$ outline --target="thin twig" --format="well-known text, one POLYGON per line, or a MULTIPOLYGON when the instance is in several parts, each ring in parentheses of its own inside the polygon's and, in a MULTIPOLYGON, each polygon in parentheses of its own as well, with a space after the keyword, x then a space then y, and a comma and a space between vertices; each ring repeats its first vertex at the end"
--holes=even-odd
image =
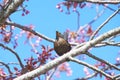
POLYGON ((115 79, 113 80, 119 80, 120 79, 120 74, 117 75, 113 77, 115 79), (119 78, 119 79, 118 79, 118 78, 119 78))
POLYGON ((36 54, 38 53, 37 49, 36 49, 34 44, 32 42, 31 38, 29 38, 29 42, 33 49, 36 54))
MULTIPOLYGON (((85 28, 89 25, 96 21, 104 12, 106 7, 105 6, 103 10, 100 10, 102 11, 98 13, 93 19, 94 20, 92 20, 87 24, 86 24, 82 27, 85 28)), ((80 27, 80 25, 78 29, 79 31, 80 27)))
MULTIPOLYGON (((89 79, 93 77, 97 74, 99 73, 97 72, 96 72, 92 73, 92 74, 82 78, 74 79, 77 80, 85 80, 89 79)), ((111 67, 109 66, 105 66, 107 67, 103 67, 101 70, 105 72, 107 70, 111 69, 111 67)), ((115 79, 119 77, 120 77, 120 74, 117 75, 113 77, 115 79)), ((113 65, 119 66, 120 64, 120 63, 118 63, 116 64, 113 65)))
POLYGON ((90 39, 91 41, 94 37, 102 27, 110 21, 120 10, 120 8, 117 10, 109 17, 95 30, 97 31, 93 31, 95 32, 91 35, 90 39))
MULTIPOLYGON (((100 10, 102 11, 98 13, 93 19, 94 20, 92 20, 87 24, 86 24, 82 27, 83 29, 95 22, 98 18, 99 20, 99 18, 104 12, 106 7, 105 6, 103 10, 100 10)), ((81 28, 80 24, 78 27, 77 34, 79 34, 79 31, 81 28)), ((79 22, 79 21, 78 20, 78 22, 79 22)))
POLYGON ((57 68, 56 66, 49 76, 48 75, 46 80, 51 80, 51 78, 55 72, 57 68))
POLYGON ((0 46, 8 50, 15 55, 18 60, 20 65, 23 70, 24 66, 25 65, 23 65, 21 60, 19 56, 15 51, 8 47, 0 43, 0 46))
POLYGON ((96 47, 109 46, 115 46, 120 47, 120 42, 115 42, 117 43, 113 42, 101 42, 101 43, 95 46, 96 47))
POLYGON ((120 34, 113 36, 108 39, 109 43, 111 40, 112 42, 114 38, 119 37, 120 37, 120 34))
POLYGON ((87 80, 94 77, 97 73, 98 72, 95 72, 85 77, 76 79, 74 80, 87 80))
POLYGON ((91 24, 97 20, 104 12, 106 8, 105 6, 103 9, 104 10, 102 10, 93 18, 94 19, 87 24, 91 24))
POLYGON ((113 79, 113 77, 107 74, 103 71, 87 63, 77 59, 70 57, 69 58, 70 60, 77 63, 81 64, 88 67, 89 68, 97 72, 98 72, 111 79, 113 79))
POLYGON ((77 26, 78 24, 77 31, 79 29, 80 25, 80 15, 79 11, 75 10, 77 11, 75 11, 77 15, 77 26))
POLYGON ((87 55, 90 57, 94 58, 94 59, 104 63, 110 66, 111 67, 112 67, 120 71, 120 68, 119 68, 116 66, 106 61, 95 56, 89 52, 86 52, 86 56, 87 55))
MULTIPOLYGON (((105 6, 103 3, 103 7, 104 6, 110 10, 114 12, 116 11, 116 10, 108 6, 105 6)), ((118 14, 120 14, 119 12, 118 14)))
MULTIPOLYGON (((11 62, 7 63, 7 65, 19 65, 19 63, 14 62, 11 62)), ((1 63, 0 66, 3 66, 1 63)))
POLYGON ((120 43, 100 43, 102 44, 98 44, 93 47, 97 47, 95 48, 99 47, 110 46, 113 46, 120 47, 120 43))
POLYGON ((8 70, 9 73, 12 74, 12 71, 11 71, 9 66, 3 62, 0 61, 0 64, 4 65, 8 70))
POLYGON ((15 23, 10 22, 6 22, 7 26, 8 25, 14 26, 23 30, 28 31, 34 34, 35 35, 40 37, 50 42, 55 42, 55 40, 48 37, 44 35, 37 32, 38 31, 33 30, 26 26, 25 26, 15 23))

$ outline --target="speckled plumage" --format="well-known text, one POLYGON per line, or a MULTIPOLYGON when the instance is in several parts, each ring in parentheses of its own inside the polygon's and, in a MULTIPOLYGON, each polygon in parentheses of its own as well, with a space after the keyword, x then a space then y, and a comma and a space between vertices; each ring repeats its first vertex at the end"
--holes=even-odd
POLYGON ((61 56, 65 53, 71 50, 71 46, 68 42, 68 41, 64 39, 62 34, 57 31, 56 32, 56 41, 54 43, 54 49, 59 56, 61 56))

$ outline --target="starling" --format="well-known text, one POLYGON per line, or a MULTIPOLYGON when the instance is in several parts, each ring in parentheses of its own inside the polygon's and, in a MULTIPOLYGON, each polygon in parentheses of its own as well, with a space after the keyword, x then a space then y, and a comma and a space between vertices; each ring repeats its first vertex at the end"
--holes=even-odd
POLYGON ((57 31, 56 32, 56 39, 54 43, 54 49, 59 56, 61 56, 65 53, 71 50, 71 45, 67 42, 69 41, 65 40, 64 36, 66 35, 63 35, 57 31))

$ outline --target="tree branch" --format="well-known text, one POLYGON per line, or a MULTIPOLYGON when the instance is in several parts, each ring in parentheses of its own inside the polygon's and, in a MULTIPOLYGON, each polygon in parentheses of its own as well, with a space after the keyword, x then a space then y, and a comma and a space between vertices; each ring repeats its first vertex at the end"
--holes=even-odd
POLYGON ((49 75, 50 76, 47 76, 46 80, 51 80, 51 79, 53 75, 57 69, 57 67, 55 67, 51 72, 49 75))
POLYGON ((14 26, 23 30, 30 32, 35 35, 40 37, 50 42, 55 42, 55 40, 48 37, 44 35, 39 33, 36 31, 31 29, 26 26, 25 26, 15 23, 10 22, 6 22, 6 25, 9 25, 14 26))
POLYGON ((94 19, 87 24, 92 24, 94 22, 99 18, 100 18, 101 15, 105 12, 106 8, 105 6, 103 9, 104 10, 102 10, 93 18, 94 19))
POLYGON ((38 76, 45 73, 51 69, 66 61, 66 59, 67 61, 69 57, 72 56, 73 57, 81 54, 86 52, 88 49, 102 41, 110 37, 115 35, 120 34, 120 27, 118 27, 105 33, 95 39, 88 42, 85 43, 87 44, 85 44, 79 48, 75 49, 73 49, 69 52, 60 57, 57 58, 42 66, 41 66, 38 68, 32 71, 18 77, 13 80, 24 80, 29 79, 29 80, 38 76))
POLYGON ((120 2, 119 0, 65 0, 67 1, 78 2, 82 3, 80 2, 87 2, 100 4, 119 4, 120 2))
POLYGON ((0 64, 4 65, 8 70, 9 73, 12 74, 12 71, 11 71, 9 66, 3 62, 0 61, 0 64))
POLYGON ((16 11, 16 9, 25 1, 23 0, 8 0, 11 1, 8 5, 7 4, 3 10, 1 10, 0 15, 0 24, 3 24, 10 15, 15 11, 16 11), (7 7, 6 8, 6 6, 7 6, 7 7))
POLYGON ((112 67, 120 71, 120 68, 116 67, 118 66, 113 65, 110 63, 104 60, 99 58, 88 52, 86 52, 86 56, 87 55, 90 57, 94 58, 94 59, 104 63, 110 66, 111 67, 112 67))
POLYGON ((98 72, 95 72, 85 77, 76 79, 74 80, 87 80, 94 77, 98 72))
POLYGON ((120 42, 115 42, 117 43, 111 42, 101 42, 101 43, 96 45, 95 47, 99 47, 106 46, 115 46, 120 47, 120 42))
POLYGON ((120 78, 120 74, 117 75, 113 77, 114 79, 115 80, 119 80, 120 78))
MULTIPOLYGON (((82 27, 85 28, 90 25, 98 19, 104 12, 106 7, 105 6, 103 10, 100 10, 102 11, 98 13, 93 19, 94 20, 92 20, 87 24, 86 24, 82 27)), ((79 26, 77 32, 78 35, 80 28, 81 30, 81 26, 79 26)), ((78 17, 79 17, 79 16, 78 15, 78 17)), ((79 22, 79 21, 78 20, 78 22, 79 22)))
POLYGON ((113 77, 107 74, 103 71, 87 63, 74 58, 70 57, 68 58, 72 61, 83 65, 86 66, 91 69, 102 74, 107 77, 111 79, 113 79, 113 77))
MULTIPOLYGON (((116 10, 108 6, 105 6, 103 3, 103 7, 104 6, 110 10, 114 12, 116 11, 116 10)), ((120 13, 120 12, 118 13, 119 15, 120 13)))
POLYGON ((22 69, 24 68, 24 65, 23 65, 21 60, 17 53, 15 51, 8 47, 3 45, 3 44, 0 43, 0 47, 1 46, 6 49, 13 53, 16 57, 17 58, 22 69))
MULTIPOLYGON (((93 77, 99 73, 97 72, 96 72, 92 73, 92 74, 82 78, 74 79, 77 80, 84 80, 89 79, 93 77)), ((105 67, 104 66, 101 70, 105 72, 105 71, 110 70, 111 70, 111 67, 109 66, 105 67)), ((113 79, 115 79, 119 77, 120 75, 119 73, 118 75, 114 76, 113 75, 113 79)), ((119 66, 120 64, 120 63, 118 63, 116 64, 113 65, 119 66)))
POLYGON ((97 31, 93 31, 95 32, 91 35, 90 39, 91 41, 94 37, 102 27, 112 19, 120 10, 120 8, 117 10, 109 17, 95 30, 97 31))
MULTIPOLYGON (((7 65, 19 65, 19 63, 14 62, 11 62, 7 63, 7 65)), ((1 63, 0 66, 3 66, 1 63)))

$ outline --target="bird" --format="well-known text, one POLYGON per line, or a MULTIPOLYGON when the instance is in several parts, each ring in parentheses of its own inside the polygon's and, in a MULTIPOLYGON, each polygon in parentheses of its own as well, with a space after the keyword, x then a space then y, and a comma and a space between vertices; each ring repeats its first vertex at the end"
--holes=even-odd
POLYGON ((71 50, 71 46, 66 39, 68 38, 65 39, 65 36, 67 35, 62 35, 60 32, 56 31, 56 39, 54 43, 54 49, 56 53, 60 56, 61 56, 66 53, 70 51, 71 50))

